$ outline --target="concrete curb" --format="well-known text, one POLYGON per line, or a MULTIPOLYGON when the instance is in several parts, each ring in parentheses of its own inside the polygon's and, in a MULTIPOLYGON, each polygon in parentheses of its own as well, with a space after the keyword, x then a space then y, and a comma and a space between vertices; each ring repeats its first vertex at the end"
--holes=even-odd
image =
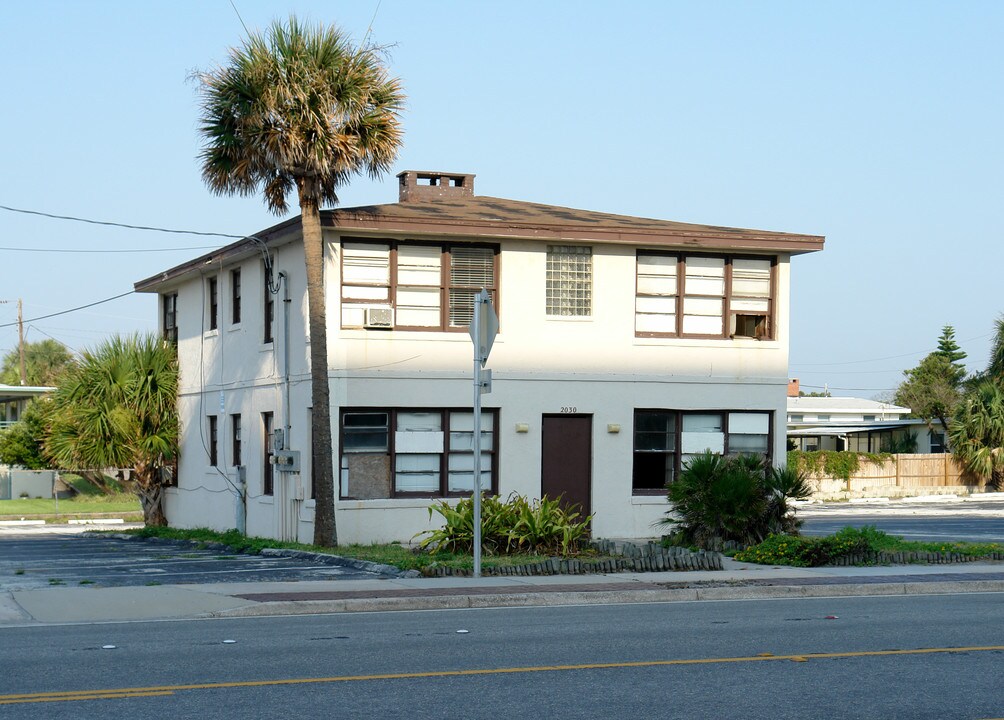
POLYGON ((888 596, 1004 592, 1004 581, 961 581, 955 582, 857 583, 814 585, 796 585, 623 590, 611 591, 535 592, 517 593, 411 597, 383 597, 352 599, 262 602, 238 608, 210 613, 204 616, 214 618, 400 611, 559 606, 570 605, 650 603, 871 596, 888 596))

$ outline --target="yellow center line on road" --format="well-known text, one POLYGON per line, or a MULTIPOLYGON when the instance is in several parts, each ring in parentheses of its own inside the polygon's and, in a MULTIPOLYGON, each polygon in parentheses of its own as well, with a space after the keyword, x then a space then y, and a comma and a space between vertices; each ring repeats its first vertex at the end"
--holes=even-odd
POLYGON ((255 680, 110 689, 45 692, 0 695, 0 705, 45 702, 52 702, 163 696, 179 691, 245 688, 386 680, 423 679, 587 670, 682 666, 782 661, 803 662, 810 660, 988 652, 1004 652, 1004 645, 935 648, 773 655, 766 653, 754 656, 704 658, 600 663, 432 671, 404 673, 392 673, 306 678, 284 678, 268 680, 255 680))

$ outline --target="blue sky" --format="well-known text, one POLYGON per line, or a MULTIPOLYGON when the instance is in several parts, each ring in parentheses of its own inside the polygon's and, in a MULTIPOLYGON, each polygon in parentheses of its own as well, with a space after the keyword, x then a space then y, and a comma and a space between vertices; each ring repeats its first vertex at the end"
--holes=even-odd
MULTIPOLYGON (((476 193, 645 217, 826 235, 825 251, 793 259, 791 372, 808 390, 829 386, 834 394, 872 397, 893 387, 934 345, 943 325, 951 323, 973 369, 985 367, 994 320, 1004 309, 1000 282, 1004 217, 1004 87, 1004 2, 419 2, 404 0, 275 3, 233 0, 246 26, 255 30, 291 13, 312 21, 334 22, 361 39, 372 21, 372 38, 390 47, 389 64, 408 92, 405 144, 395 168, 476 172, 476 193)), ((3 152, 0 205, 133 224, 235 234, 253 233, 278 221, 257 198, 215 197, 202 184, 198 165, 198 98, 189 74, 225 61, 227 48, 240 42, 245 32, 229 0, 194 2, 36 2, 3 5, 0 15, 6 106, 0 117, 3 152)), ((157 304, 150 296, 132 296, 48 320, 34 318, 130 291, 132 283, 197 255, 225 240, 141 232, 0 212, 0 300, 23 298, 30 342, 50 336, 78 350, 112 333, 155 330, 157 304), (70 253, 94 250, 158 250, 144 253, 70 253)), ((377 182, 360 179, 340 195, 344 206, 395 201, 393 175, 377 182)), ((0 353, 17 346, 15 304, 0 305, 0 353)))

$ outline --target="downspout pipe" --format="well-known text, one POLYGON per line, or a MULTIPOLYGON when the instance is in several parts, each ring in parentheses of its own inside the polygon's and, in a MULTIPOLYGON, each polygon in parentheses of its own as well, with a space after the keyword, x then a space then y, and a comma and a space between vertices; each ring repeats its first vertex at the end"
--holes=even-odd
MULTIPOLYGON (((291 302, 289 286, 289 275, 282 270, 279 274, 283 290, 283 384, 284 388, 283 427, 283 437, 284 449, 289 449, 291 428, 290 371, 290 308, 291 302)), ((292 516, 291 539, 296 540, 298 536, 299 509, 294 494, 292 516)), ((285 482, 287 474, 279 473, 280 477, 285 482)), ((288 487, 284 487, 288 492, 288 487)))

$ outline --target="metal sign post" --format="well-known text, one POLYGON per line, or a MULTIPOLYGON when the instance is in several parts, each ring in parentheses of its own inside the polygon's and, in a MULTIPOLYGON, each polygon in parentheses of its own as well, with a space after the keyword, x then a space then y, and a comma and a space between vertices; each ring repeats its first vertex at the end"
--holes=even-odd
POLYGON ((498 320, 487 291, 483 288, 475 297, 470 335, 474 345, 473 376, 473 452, 474 456, 473 475, 473 499, 474 525, 473 554, 474 560, 473 577, 481 577, 481 547, 482 543, 481 510, 481 394, 491 391, 491 370, 483 370, 498 330, 498 320))

